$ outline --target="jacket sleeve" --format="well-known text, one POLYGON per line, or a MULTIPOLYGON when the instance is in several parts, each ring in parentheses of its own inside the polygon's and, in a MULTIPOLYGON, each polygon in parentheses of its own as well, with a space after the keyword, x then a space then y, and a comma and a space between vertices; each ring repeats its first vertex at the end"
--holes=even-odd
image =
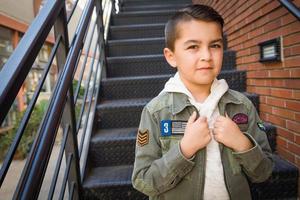
POLYGON ((262 123, 255 108, 251 102, 250 108, 250 112, 248 115, 249 118, 248 121, 249 124, 247 132, 245 134, 250 140, 254 146, 250 150, 243 152, 233 152, 233 154, 236 159, 240 164, 242 166, 243 170, 252 182, 262 182, 268 179, 272 173, 273 165, 272 155, 268 140, 265 132, 259 128, 258 123, 262 123))
POLYGON ((146 106, 143 110, 139 127, 139 131, 143 132, 148 131, 149 135, 149 142, 141 147, 137 139, 136 145, 135 160, 133 172, 132 177, 132 183, 134 188, 149 196, 155 196, 160 194, 175 187, 180 180, 189 172, 190 172, 194 165, 194 162, 185 158, 181 153, 179 144, 171 147, 168 152, 163 155, 162 154, 160 143, 159 141, 160 129, 158 121, 150 113, 146 106))

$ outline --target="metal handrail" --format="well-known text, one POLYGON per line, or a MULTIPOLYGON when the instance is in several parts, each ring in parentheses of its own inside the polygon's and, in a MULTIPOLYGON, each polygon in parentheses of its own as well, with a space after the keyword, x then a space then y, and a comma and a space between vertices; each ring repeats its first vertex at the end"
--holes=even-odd
POLYGON ((0 188, 3 182, 14 155, 38 98, 45 80, 56 54, 59 70, 59 76, 49 104, 48 109, 41 123, 14 195, 14 199, 37 199, 42 185, 54 143, 59 125, 64 127, 63 133, 64 135, 56 165, 54 174, 50 188, 48 199, 53 198, 64 151, 67 161, 64 178, 60 194, 60 199, 64 199, 65 189, 68 180, 69 197, 73 199, 82 199, 82 182, 85 170, 87 156, 81 156, 83 148, 88 148, 89 143, 83 147, 84 141, 90 141, 91 130, 87 131, 88 124, 93 118, 96 107, 95 103, 98 96, 100 79, 102 75, 101 71, 105 69, 106 64, 104 46, 104 34, 107 32, 110 16, 105 16, 105 20, 103 25, 103 15, 104 11, 110 15, 114 9, 114 0, 102 0, 107 1, 102 5, 101 0, 89 0, 86 4, 71 43, 69 44, 67 25, 71 18, 78 3, 78 0, 75 3, 68 18, 66 14, 65 1, 55 0, 57 1, 47 1, 42 10, 33 22, 23 37, 20 43, 7 62, 0 73, 1 84, 0 87, 0 124, 4 120, 20 88, 23 84, 29 71, 49 33, 54 25, 55 31, 56 41, 51 52, 50 58, 44 70, 43 75, 22 119, 22 123, 10 148, 0 171, 0 188), (78 97, 78 93, 81 86, 82 78, 86 70, 86 62, 81 66, 80 79, 77 86, 75 96, 73 96, 73 89, 72 82, 79 63, 80 56, 86 43, 90 45, 86 48, 85 57, 85 61, 89 53, 92 41, 97 41, 93 51, 93 59, 90 66, 89 76, 85 82, 85 92, 81 109, 80 117, 76 120, 75 111, 75 105, 78 97), (80 123, 83 124, 83 132, 81 141, 77 141, 77 135, 80 129, 80 123), (91 23, 93 13, 96 15, 96 22, 92 27, 91 23), (89 40, 91 41, 86 42, 88 33, 93 26, 89 40), (98 35, 94 37, 94 30, 97 25, 98 35), (82 123, 82 117, 84 112, 86 113, 85 122, 82 123), (85 102, 88 102, 87 109, 85 112, 85 102), (103 5, 108 5, 104 9, 103 5))
POLYGON ((285 8, 299 20, 300 20, 300 10, 294 3, 289 0, 278 0, 285 8))
POLYGON ((38 53, 47 37, 55 21, 63 7, 63 1, 48 1, 44 6, 38 16, 34 20, 29 28, 26 33, 21 40, 19 44, 2 69, 0 73, 1 82, 0 87, 0 125, 2 123, 9 110, 26 77, 30 70, 32 65, 37 57, 38 53))
POLYGON ((46 77, 49 71, 51 66, 50 64, 53 60, 58 48, 58 46, 61 40, 61 36, 60 36, 55 43, 50 56, 50 61, 45 68, 42 76, 36 91, 35 91, 22 120, 18 129, 15 137, 12 144, 9 149, 2 166, 0 172, 0 187, 1 187, 10 165, 13 159, 13 157, 17 149, 17 147, 21 140, 23 133, 24 132, 30 116, 33 110, 39 96, 39 94, 41 90, 46 79, 46 77))

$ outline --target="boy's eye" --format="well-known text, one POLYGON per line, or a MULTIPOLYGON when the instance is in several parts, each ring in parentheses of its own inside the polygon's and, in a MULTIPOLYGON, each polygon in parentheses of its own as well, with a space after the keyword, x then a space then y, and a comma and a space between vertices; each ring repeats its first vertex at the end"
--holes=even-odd
POLYGON ((213 44, 212 43, 211 48, 221 48, 223 46, 219 44, 213 44))
POLYGON ((189 49, 197 49, 199 47, 196 45, 192 45, 187 48, 189 49))

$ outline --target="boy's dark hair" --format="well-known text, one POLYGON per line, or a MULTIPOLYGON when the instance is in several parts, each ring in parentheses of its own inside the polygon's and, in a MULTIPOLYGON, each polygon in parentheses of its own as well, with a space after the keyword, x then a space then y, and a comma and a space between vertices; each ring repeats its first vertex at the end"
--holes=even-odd
POLYGON ((173 51, 174 51, 174 43, 178 36, 178 32, 177 27, 178 23, 183 22, 194 20, 199 20, 209 22, 216 22, 221 25, 222 30, 223 29, 224 21, 221 15, 220 15, 212 8, 206 5, 194 4, 195 5, 190 5, 183 8, 178 11, 170 18, 165 27, 165 39, 166 47, 173 51))

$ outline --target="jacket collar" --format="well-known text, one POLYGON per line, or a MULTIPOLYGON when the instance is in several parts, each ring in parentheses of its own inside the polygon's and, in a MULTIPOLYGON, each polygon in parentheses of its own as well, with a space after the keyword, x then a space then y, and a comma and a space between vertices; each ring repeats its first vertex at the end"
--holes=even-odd
MULTIPOLYGON (((187 95, 186 95, 182 93, 172 92, 171 95, 172 100, 172 104, 170 105, 171 111, 173 115, 177 114, 187 107, 192 105, 189 100, 187 95)), ((241 100, 237 98, 232 94, 231 90, 228 90, 221 98, 219 102, 219 106, 220 114, 223 115, 224 115, 225 107, 226 104, 230 103, 237 104, 241 104, 242 102, 241 100)))

